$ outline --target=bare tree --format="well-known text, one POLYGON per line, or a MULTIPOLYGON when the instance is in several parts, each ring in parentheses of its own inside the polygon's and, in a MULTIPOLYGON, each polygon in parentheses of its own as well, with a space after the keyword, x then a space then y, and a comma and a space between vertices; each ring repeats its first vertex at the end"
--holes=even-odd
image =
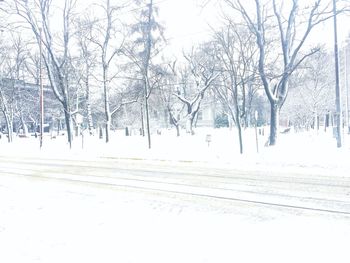
POLYGON ((192 49, 191 54, 184 54, 187 66, 180 73, 180 84, 178 90, 172 94, 176 97, 185 105, 187 114, 186 129, 186 133, 194 134, 193 125, 195 118, 200 108, 203 99, 206 92, 217 78, 220 74, 214 59, 212 43, 205 43, 200 50, 192 49))
POLYGON ((89 133, 91 136, 94 132, 94 129, 92 113, 91 100, 91 80, 93 76, 93 72, 97 66, 96 59, 97 61, 97 55, 96 48, 92 47, 93 43, 90 40, 91 21, 88 16, 87 18, 77 21, 77 41, 80 48, 80 62, 81 70, 80 68, 81 81, 80 85, 82 85, 85 89, 85 109, 89 133))
POLYGON ((7 131, 8 142, 12 142, 13 138, 13 122, 15 106, 14 104, 15 102, 15 84, 14 80, 10 79, 5 80, 4 78, 1 78, 0 87, 0 109, 3 114, 6 123, 7 131))
POLYGON ((297 0, 289 1, 287 5, 283 5, 284 1, 273 0, 264 2, 260 0, 254 0, 255 4, 255 14, 250 13, 246 5, 240 0, 224 0, 230 7, 239 12, 256 38, 256 42, 259 50, 259 61, 258 65, 259 73, 265 92, 269 100, 271 112, 270 121, 270 130, 269 145, 276 145, 277 139, 280 111, 287 97, 289 88, 288 82, 291 75, 300 64, 308 57, 314 54, 319 49, 312 49, 306 53, 302 53, 302 49, 311 32, 315 26, 328 19, 332 16, 331 11, 330 4, 323 0, 316 0, 311 4, 301 3, 297 0), (268 60, 266 53, 269 43, 268 38, 274 36, 278 36, 274 47, 280 50, 281 58, 281 68, 277 71, 269 72, 268 65, 268 60))
POLYGON ((27 120, 32 123, 34 129, 36 130, 40 122, 40 111, 38 111, 40 104, 39 100, 40 70, 40 57, 39 52, 28 52, 26 59, 24 62, 27 79, 26 81, 33 84, 31 88, 25 87, 22 91, 21 96, 24 92, 24 94, 21 98, 21 108, 23 115, 25 115, 27 120), (35 86, 36 90, 33 90, 33 86, 35 86))
POLYGON ((26 1, 12 0, 17 14, 18 15, 23 18, 25 22, 29 25, 36 38, 38 44, 42 42, 45 50, 43 57, 44 63, 46 67, 51 87, 56 97, 61 104, 64 110, 65 121, 67 129, 68 142, 71 148, 72 140, 72 116, 77 112, 71 111, 70 92, 70 76, 69 71, 70 59, 70 42, 72 34, 71 27, 74 16, 73 10, 75 6, 76 0, 65 0, 61 11, 62 19, 62 26, 59 34, 61 34, 61 38, 52 30, 50 20, 52 15, 51 11, 52 7, 52 0, 36 0, 32 2, 26 1), (41 29, 43 34, 40 33, 41 29))
POLYGON ((331 59, 331 55, 326 52, 321 50, 308 60, 304 62, 291 78, 290 83, 291 88, 290 93, 293 99, 287 100, 281 114, 286 114, 297 129, 303 129, 311 127, 318 131, 320 117, 324 116, 334 108, 333 102, 335 101, 333 87, 334 79, 332 69, 329 63, 331 59))
MULTIPOLYGON (((148 148, 151 148, 150 114, 149 113, 149 99, 153 88, 159 79, 157 74, 156 65, 154 65, 153 60, 160 52, 160 44, 164 42, 163 31, 163 27, 157 22, 156 17, 158 9, 154 6, 153 0, 149 0, 145 6, 145 8, 141 8, 140 16, 137 21, 132 27, 131 34, 136 38, 131 40, 132 42, 124 50, 125 55, 130 59, 138 71, 139 79, 143 84, 144 89, 143 96, 143 100, 145 111, 147 136, 148 144, 148 148)), ((143 125, 143 105, 141 105, 142 127, 143 125)), ((139 1, 139 4, 144 4, 144 1, 139 1)))
POLYGON ((125 35, 122 28, 123 26, 118 17, 118 12, 123 8, 125 4, 116 6, 111 4, 111 0, 105 0, 105 4, 96 4, 95 6, 103 10, 104 18, 87 18, 91 21, 85 21, 85 26, 90 27, 88 40, 96 45, 97 49, 98 48, 101 65, 104 102, 105 122, 106 142, 109 142, 112 116, 120 109, 121 105, 116 105, 116 107, 112 108, 110 98, 110 94, 111 84, 118 74, 116 71, 116 65, 115 61, 120 54, 125 40, 125 35), (110 69, 113 64, 114 68, 113 74, 110 69), (118 22, 118 25, 115 23, 118 22))
POLYGON ((232 23, 232 21, 228 21, 229 25, 219 32, 215 33, 215 40, 217 44, 217 51, 216 51, 218 59, 221 63, 222 79, 222 85, 217 85, 216 90, 222 102, 226 107, 237 129, 241 155, 243 152, 243 143, 242 128, 245 118, 249 113, 247 109, 247 98, 249 94, 249 99, 248 103, 251 104, 252 94, 250 93, 255 79, 257 67, 256 66, 257 59, 256 58, 257 51, 254 42, 254 36, 245 28, 232 23))
MULTIPOLYGON (((15 53, 15 70, 14 79, 23 81, 23 84, 25 81, 25 61, 29 58, 27 57, 28 51, 25 46, 24 40, 22 39, 20 35, 18 35, 13 37, 13 45, 15 53)), ((18 115, 23 132, 24 136, 28 136, 28 129, 26 121, 24 109, 25 107, 22 94, 22 86, 18 84, 16 91, 16 111, 18 115)))
POLYGON ((24 46, 22 39, 19 35, 11 31, 9 34, 10 36, 5 46, 5 44, 1 47, 7 52, 1 52, 1 56, 0 73, 2 77, 0 87, 0 107, 5 119, 8 132, 8 139, 10 143, 13 138, 14 122, 14 118, 18 117, 25 135, 27 135, 28 131, 24 118, 22 107, 21 88, 24 82, 24 63, 27 51, 24 46))
POLYGON ((178 138, 180 135, 180 127, 182 116, 183 110, 185 105, 176 98, 172 93, 177 92, 174 90, 177 85, 176 81, 178 81, 177 73, 176 68, 176 61, 168 64, 168 68, 164 70, 164 76, 161 82, 159 83, 158 88, 160 91, 160 96, 163 103, 169 115, 169 120, 165 120, 171 123, 176 129, 176 134, 178 138))

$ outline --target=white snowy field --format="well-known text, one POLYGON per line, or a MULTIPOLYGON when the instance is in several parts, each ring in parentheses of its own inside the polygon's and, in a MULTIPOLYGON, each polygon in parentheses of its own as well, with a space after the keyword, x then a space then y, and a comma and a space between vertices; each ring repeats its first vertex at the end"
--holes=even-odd
POLYGON ((65 135, 51 140, 49 135, 44 137, 43 148, 39 148, 39 140, 34 138, 15 138, 14 142, 9 145, 4 138, 0 140, 1 155, 18 156, 24 155, 33 156, 38 156, 46 158, 81 158, 85 159, 98 157, 155 160, 180 161, 184 163, 189 162, 212 166, 225 166, 248 170, 275 169, 292 171, 304 173, 317 173, 348 176, 350 168, 350 135, 343 133, 343 148, 336 148, 336 141, 332 136, 331 127, 325 132, 321 130, 317 134, 313 131, 296 133, 280 134, 278 140, 278 145, 273 147, 264 147, 267 140, 268 128, 264 127, 264 135, 258 135, 258 154, 257 151, 255 133, 254 129, 244 131, 243 139, 244 147, 244 155, 239 154, 239 148, 236 130, 198 128, 194 136, 187 135, 183 130, 180 137, 175 137, 175 130, 163 130, 161 135, 152 134, 152 148, 148 149, 147 138, 135 135, 126 137, 123 130, 113 133, 110 143, 106 144, 103 139, 98 139, 98 136, 93 136, 75 137, 72 149, 69 149, 65 135), (207 134, 211 134, 211 141, 208 147, 206 140, 207 134))
MULTIPOLYGON (((254 130, 246 132, 244 156, 239 154, 235 130, 219 129, 198 129, 195 136, 184 135, 179 138, 175 137, 174 131, 163 131, 161 135, 152 136, 152 150, 147 149, 146 138, 135 136, 125 137, 122 131, 116 133, 109 145, 96 138, 85 139, 83 150, 80 139, 75 139, 73 147, 70 151, 64 137, 53 139, 44 137, 44 147, 40 151, 38 139, 16 138, 13 144, 8 144, 4 139, 0 139, 1 159, 9 162, 0 164, 0 262, 39 262, 43 263, 80 262, 88 263, 92 262, 193 263, 264 262, 273 263, 350 262, 350 217, 346 215, 288 209, 272 209, 267 207, 176 195, 101 186, 26 176, 27 172, 20 167, 21 160, 34 157, 39 160, 71 160, 71 165, 80 160, 86 160, 97 165, 104 160, 129 163, 134 166, 161 163, 166 168, 167 163, 180 170, 184 167, 193 169, 206 167, 210 169, 219 167, 238 170, 267 172, 271 170, 309 178, 315 175, 334 176, 334 182, 349 175, 349 138, 345 138, 345 146, 341 149, 336 149, 336 142, 331 133, 299 133, 281 134, 277 147, 263 147, 268 137, 259 135, 259 154, 256 153, 254 130), (209 147, 205 140, 207 133, 213 136, 209 147)), ((39 174, 49 173, 43 163, 42 172, 40 165, 33 165, 39 174)), ((341 196, 343 201, 350 203, 350 188, 348 196, 341 196)), ((329 198, 337 198, 339 193, 331 192, 329 198)), ((70 171, 59 164, 55 169, 70 171)), ((317 186, 313 186, 309 193, 318 190, 317 186)), ((28 163, 22 167, 30 167, 28 163)))

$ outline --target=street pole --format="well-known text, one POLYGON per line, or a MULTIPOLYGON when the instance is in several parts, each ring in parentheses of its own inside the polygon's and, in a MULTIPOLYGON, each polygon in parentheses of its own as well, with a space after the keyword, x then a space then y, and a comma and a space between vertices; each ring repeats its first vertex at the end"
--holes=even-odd
POLYGON ((338 50, 337 29, 337 15, 336 0, 333 0, 333 7, 334 27, 334 52, 335 60, 336 88, 336 99, 335 104, 336 102, 336 134, 337 146, 338 148, 342 147, 342 137, 341 139, 342 133, 341 134, 342 124, 342 119, 341 102, 340 95, 339 74, 339 57, 338 50))
POLYGON ((345 102, 346 108, 346 115, 345 113, 346 119, 346 123, 347 133, 350 134, 350 130, 349 115, 349 96, 348 71, 348 51, 350 36, 348 36, 345 43, 345 80, 346 98, 346 104, 345 102))
POLYGON ((39 73, 40 91, 40 149, 42 148, 43 142, 43 138, 44 126, 43 128, 44 122, 44 114, 43 95, 44 97, 43 90, 42 69, 42 31, 40 27, 39 32, 39 53, 40 57, 39 62, 39 73))
POLYGON ((259 149, 258 134, 257 129, 258 115, 258 111, 255 111, 255 116, 254 114, 255 120, 255 129, 256 145, 256 149, 257 153, 259 153, 259 149))

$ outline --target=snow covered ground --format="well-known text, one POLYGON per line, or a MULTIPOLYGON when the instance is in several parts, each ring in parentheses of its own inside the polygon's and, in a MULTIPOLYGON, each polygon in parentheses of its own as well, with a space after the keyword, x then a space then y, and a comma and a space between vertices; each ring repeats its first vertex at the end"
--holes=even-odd
POLYGON ((217 201, 190 199, 173 195, 152 194, 139 191, 116 190, 106 187, 96 187, 49 180, 27 179, 11 175, 7 176, 2 174, 0 190, 0 262, 88 262, 172 262, 270 262, 319 262, 349 262, 350 258, 348 247, 350 240, 350 229, 349 218, 330 214, 288 212, 260 207, 245 207, 235 203, 231 204, 217 201))
MULTIPOLYGON (((270 210, 263 207, 245 208, 231 203, 198 199, 188 199, 174 195, 165 195, 133 190, 119 189, 25 177, 7 173, 5 163, 0 173, 0 262, 40 262, 44 263, 67 262, 128 262, 177 263, 266 262, 270 263, 331 262, 343 263, 350 262, 350 216, 319 213, 305 213, 289 211, 270 210)), ((31 157, 42 159, 88 160, 95 164, 102 160, 117 161, 126 158, 128 162, 137 164, 141 158, 145 164, 168 160, 174 167, 222 167, 248 171, 272 171, 307 176, 322 174, 334 176, 335 180, 349 175, 349 145, 337 150, 332 134, 320 132, 317 136, 311 133, 293 133, 280 135, 279 146, 264 148, 267 137, 259 136, 259 154, 256 153, 254 131, 247 131, 246 152, 242 157, 238 152, 235 131, 200 129, 194 137, 184 135, 177 139, 173 131, 165 131, 160 135, 153 135, 153 148, 148 151, 146 139, 138 136, 125 137, 122 132, 118 132, 109 146, 97 139, 85 139, 83 150, 79 140, 75 140, 72 150, 68 150, 65 138, 45 139, 44 148, 40 151, 38 140, 18 138, 10 145, 2 139, 0 143, 1 156, 19 160, 31 157), (207 133, 213 136, 209 148, 205 140, 207 133)))
POLYGON ((111 142, 107 144, 96 136, 92 137, 84 136, 83 144, 81 137, 75 138, 71 151, 66 141, 66 136, 61 136, 51 140, 49 136, 44 137, 43 149, 40 150, 38 138, 16 138, 12 144, 8 144, 4 138, 0 140, 1 154, 16 156, 25 155, 58 158, 63 157, 78 158, 93 158, 98 157, 155 160, 165 160, 198 163, 202 165, 232 166, 236 168, 251 170, 274 169, 305 172, 312 173, 324 173, 344 176, 349 175, 350 163, 348 159, 350 152, 350 135, 344 133, 344 148, 336 148, 336 141, 332 136, 332 131, 329 127, 328 132, 320 131, 317 134, 313 131, 296 133, 280 134, 277 147, 264 147, 267 140, 268 128, 264 128, 264 135, 258 135, 258 154, 256 146, 255 133, 253 129, 244 131, 244 155, 239 154, 239 149, 236 130, 222 129, 208 129, 202 128, 196 130, 196 136, 186 135, 182 130, 182 136, 176 138, 174 130, 163 130, 161 135, 152 134, 152 149, 148 150, 146 137, 136 136, 137 135, 126 137, 123 130, 114 133, 111 142), (205 139, 209 133, 212 139, 209 146, 205 139))

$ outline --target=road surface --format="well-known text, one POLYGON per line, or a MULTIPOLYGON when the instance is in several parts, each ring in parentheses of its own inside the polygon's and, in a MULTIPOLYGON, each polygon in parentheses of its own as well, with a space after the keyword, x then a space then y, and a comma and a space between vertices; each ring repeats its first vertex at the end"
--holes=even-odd
POLYGON ((25 157, 20 158, 0 156, 0 247, 7 248, 5 254, 0 255, 0 262, 91 262, 231 262, 235 260, 242 262, 256 262, 256 258, 249 251, 258 251, 271 262, 314 262, 316 252, 319 260, 330 260, 334 262, 348 262, 346 244, 350 239, 350 178, 331 175, 292 174, 288 172, 246 171, 202 165, 197 163, 153 162, 138 160, 102 159, 78 160, 25 157), (233 244, 240 250, 236 253, 229 252, 233 244), (287 256, 292 246, 297 252, 287 256), (270 247, 279 248, 277 252, 270 247))

